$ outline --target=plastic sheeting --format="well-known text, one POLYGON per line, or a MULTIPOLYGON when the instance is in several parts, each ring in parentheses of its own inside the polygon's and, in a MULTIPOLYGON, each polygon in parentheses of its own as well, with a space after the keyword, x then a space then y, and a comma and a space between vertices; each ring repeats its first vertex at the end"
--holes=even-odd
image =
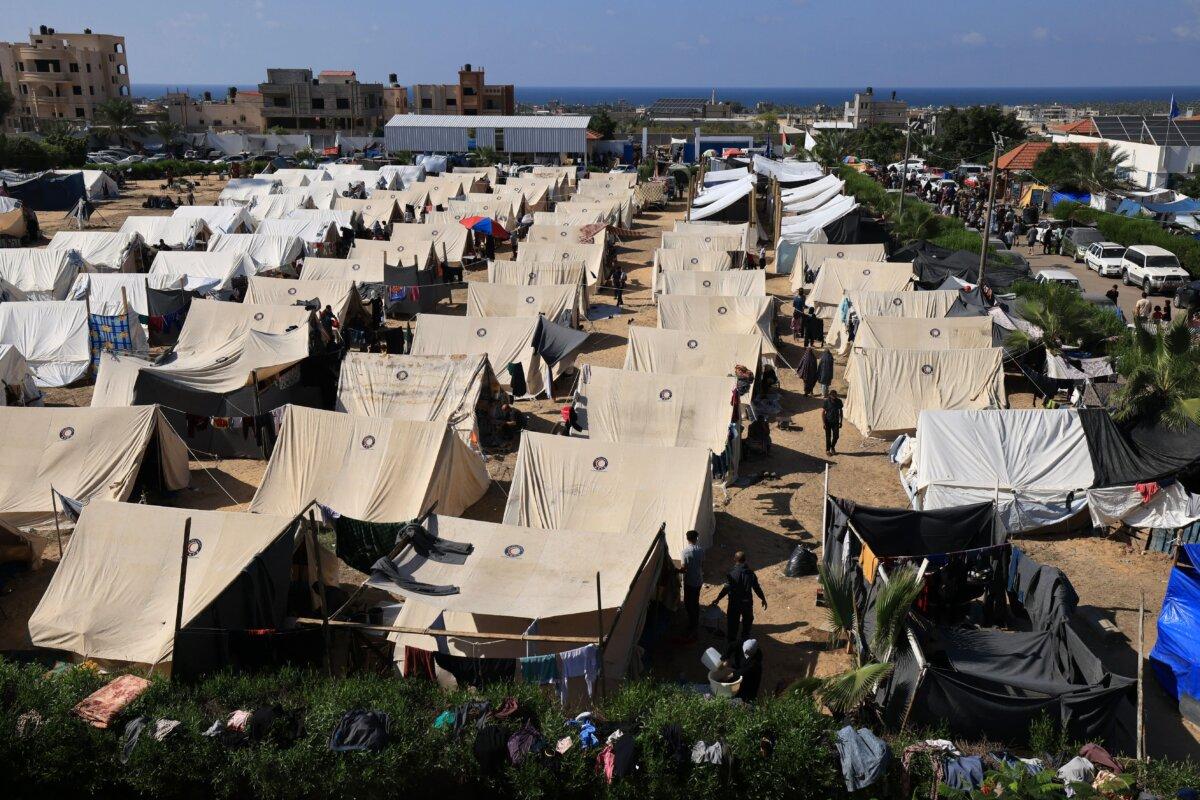
POLYGON ((815 162, 770 159, 756 154, 753 158, 753 169, 757 174, 776 178, 782 183, 793 183, 818 179, 824 177, 824 172, 821 166, 815 162))
POLYGON ((1200 700, 1200 638, 1195 634, 1200 628, 1200 544, 1187 544, 1180 547, 1176 563, 1169 576, 1162 607, 1157 623, 1157 640, 1149 656, 1151 665, 1164 689, 1178 700, 1200 700))
POLYGON ((77 251, 89 271, 98 272, 136 272, 138 263, 138 251, 142 243, 141 237, 134 233, 79 231, 58 231, 54 236, 46 248, 52 252, 77 251))
POLYGON ((1133 485, 1091 489, 1087 493, 1088 508, 1094 527, 1104 528, 1112 525, 1123 524, 1135 529, 1174 529, 1184 527, 1200 519, 1200 496, 1192 494, 1181 484, 1177 482, 1167 486, 1161 486, 1147 503, 1133 485))
POLYGON ((0 303, 0 343, 14 346, 24 357, 38 387, 56 387, 68 385, 84 377, 90 365, 90 354, 86 303, 70 301, 0 303))

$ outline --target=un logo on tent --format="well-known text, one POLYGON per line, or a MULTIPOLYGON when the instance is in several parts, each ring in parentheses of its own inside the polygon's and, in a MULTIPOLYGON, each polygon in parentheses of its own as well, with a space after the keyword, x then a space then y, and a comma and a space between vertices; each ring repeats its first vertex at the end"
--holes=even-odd
POLYGON ((256 321, 262 321, 264 318, 264 312, 258 312, 253 315, 253 319, 256 321))
POLYGON ((901 306, 903 303, 902 299, 898 297, 892 299, 892 304, 897 307, 901 306))
POLYGON ((707 280, 707 279, 702 282, 703 287, 708 288, 712 286, 711 280, 707 280))
POLYGON ((195 557, 201 552, 203 545, 202 541, 196 538, 192 538, 187 541, 186 548, 188 558, 189 557, 195 557))
POLYGON ((836 258, 837 258, 841 259, 845 257, 844 251, 838 251, 836 254, 836 258))
POLYGON ((364 449, 371 449, 376 443, 376 438, 372 435, 367 435, 361 440, 361 444, 364 449))
POLYGON ((592 463, 594 470, 599 471, 605 471, 609 465, 609 462, 607 458, 601 456, 594 459, 592 463))
POLYGON ((405 380, 409 377, 409 373, 405 370, 401 370, 396 373, 396 378, 401 381, 405 380))
POLYGON ((535 298, 532 296, 527 296, 525 299, 525 303, 528 304, 532 304, 535 302, 535 298))
POLYGON ((70 440, 74 436, 76 431, 73 427, 68 426, 61 429, 58 434, 60 439, 64 441, 70 440))
POLYGON ((867 269, 863 269, 861 273, 865 276, 869 276, 871 274, 871 270, 869 268, 867 269))
POLYGON ((524 553, 524 547, 520 545, 514 544, 505 547, 503 552, 505 557, 510 558, 516 558, 521 557, 524 553))
POLYGON ((430 232, 433 236, 437 236, 439 234, 439 230, 438 229, 434 229, 430 232))
POLYGON ((673 396, 673 392, 669 389, 663 388, 659 393, 659 397, 661 401, 669 401, 673 396))
POLYGON ((929 364, 926 364, 921 367, 921 373, 927 376, 932 374, 934 370, 933 366, 929 364))
POLYGON ((225 355, 216 357, 215 362, 219 364, 228 361, 229 357, 230 356, 225 355))
POLYGON ((567 260, 570 256, 570 254, 566 252, 564 252, 561 257, 563 260, 567 260))
POLYGON ((690 263, 693 265, 698 265, 699 259, 695 257, 694 257, 690 259, 690 263))
POLYGON ((692 339, 687 341, 687 347, 694 350, 694 349, 698 348, 699 343, 696 339, 692 339))
POLYGON ((401 245, 397 245, 396 249, 397 249, 398 252, 401 252, 405 250, 405 246, 401 245))
POLYGON ((934 338, 940 338, 942 331, 938 328, 934 328, 929 331, 929 335, 934 338))
POLYGON ((482 338, 486 336, 487 332, 486 328, 480 328, 476 330, 476 337, 482 338))
POLYGON ((567 236, 567 232, 565 231, 560 231, 560 237, 565 237, 567 236))
POLYGON ((717 312, 719 315, 723 315, 727 314, 728 310, 726 306, 721 306, 717 308, 717 312))
POLYGON ((711 243, 711 237, 707 236, 705 237, 704 237, 703 241, 707 243, 711 243))
POLYGON ((296 295, 297 293, 297 288, 293 287, 289 288, 288 287, 287 294, 290 295, 296 295))
POLYGON ((361 266, 359 263, 353 263, 355 264, 351 264, 351 270, 356 271, 360 270, 361 266))

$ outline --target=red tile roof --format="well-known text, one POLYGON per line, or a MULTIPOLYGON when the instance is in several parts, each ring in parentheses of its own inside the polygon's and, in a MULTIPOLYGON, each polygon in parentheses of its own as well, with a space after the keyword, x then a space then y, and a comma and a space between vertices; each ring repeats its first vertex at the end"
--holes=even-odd
POLYGON ((603 136, 599 133, 595 131, 589 129, 587 132, 587 141, 595 141, 602 140, 603 136))
POLYGON ((1072 123, 1050 126, 1050 130, 1055 133, 1066 134, 1088 135, 1092 136, 1099 135, 1091 118, 1086 118, 1072 123))
MULTIPOLYGON (((1032 169, 1035 162, 1039 155, 1057 145, 1047 141, 1027 141, 1000 156, 997 162, 997 169, 1006 171, 1028 170, 1032 169)), ((1093 150, 1097 147, 1098 143, 1076 143, 1083 147, 1093 150)))

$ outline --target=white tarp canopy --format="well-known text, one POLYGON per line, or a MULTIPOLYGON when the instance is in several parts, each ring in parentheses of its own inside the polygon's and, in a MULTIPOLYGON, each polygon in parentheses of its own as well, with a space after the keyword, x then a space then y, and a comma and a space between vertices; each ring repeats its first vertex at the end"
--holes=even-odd
POLYGON ((847 366, 846 380, 849 386, 845 406, 845 418, 867 436, 889 436, 915 430, 920 412, 930 410, 955 410, 999 408, 1006 403, 1002 348, 952 349, 920 349, 856 348, 847 366))
POLYGON ((804 214, 817 210, 841 196, 844 184, 829 186, 823 191, 813 196, 803 199, 784 200, 784 210, 789 213, 804 214))
POLYGON ((41 302, 16 302, 0 303, 0 344, 12 345, 23 355, 38 387, 55 387, 68 385, 84 377, 90 364, 89 334, 86 303, 73 301, 45 301, 41 302))
POLYGON ((295 274, 295 261, 305 255, 305 242, 294 236, 271 236, 255 233, 253 234, 214 234, 208 244, 208 252, 240 254, 248 256, 255 266, 256 274, 271 272, 280 272, 288 274, 295 274))
POLYGON ((551 321, 565 325, 571 325, 577 322, 580 302, 580 290, 577 286, 557 285, 523 286, 477 282, 467 284, 467 317, 533 317, 544 316, 551 321))
MULTIPOLYGON (((774 336, 775 301, 773 297, 681 295, 664 295, 659 297, 657 316, 659 328, 682 331, 701 331, 711 333, 757 335, 762 339, 762 354, 773 355, 777 352, 773 342, 774 336)), ((755 365, 745 365, 754 371, 755 365)))
POLYGON ((444 421, 418 421, 362 416, 290 405, 285 410, 277 442, 259 488, 250 505, 250 512, 289 515, 300 513, 312 500, 355 519, 376 522, 399 522, 417 518, 436 501, 438 511, 458 516, 486 494, 490 481, 482 460, 444 421))
POLYGON ((794 202, 807 200, 825 193, 831 187, 836 186, 840 188, 844 186, 844 182, 835 175, 830 174, 810 183, 781 191, 781 199, 785 204, 794 202))
POLYGON ((281 219, 287 216, 291 211, 302 208, 316 208, 306 190, 297 190, 284 193, 256 197, 254 202, 245 209, 256 224, 267 218, 281 219))
POLYGON ((318 280, 271 278, 253 276, 249 278, 244 304, 256 305, 285 306, 310 301, 316 299, 321 307, 330 306, 339 321, 343 322, 362 311, 362 301, 353 281, 343 280, 318 280))
POLYGON ((131 216, 126 218, 120 229, 121 233, 138 234, 148 246, 153 247, 164 244, 171 248, 189 250, 196 249, 198 243, 212 234, 205 221, 201 218, 150 216, 131 216))
POLYGON ((828 320, 834 317, 847 292, 873 291, 892 292, 901 291, 913 287, 912 263, 826 259, 806 299, 806 304, 816 309, 818 316, 828 320))
POLYGON ((782 182, 788 183, 818 179, 824 175, 823 169, 817 162, 785 160, 774 160, 755 154, 753 158, 753 169, 758 174, 775 178, 782 182))
POLYGON ((20 290, 31 301, 64 300, 76 276, 85 265, 77 251, 21 248, 1 248, 0 253, 0 280, 20 290))
POLYGON ((582 263, 586 266, 588 285, 602 284, 607 278, 607 266, 605 260, 605 241, 601 241, 590 244, 584 243, 529 243, 518 248, 517 263, 528 263, 553 264, 575 262, 582 263))
POLYGON ((731 334, 650 328, 641 326, 630 326, 624 369, 661 374, 695 375, 717 377, 733 376, 736 365, 744 366, 752 372, 757 372, 762 350, 762 336, 749 334, 731 334))
POLYGON ((861 316, 854 343, 855 352, 860 348, 873 348, 927 350, 946 350, 988 348, 996 347, 1000 343, 993 334, 994 325, 990 316, 937 318, 918 318, 894 316, 861 316))
POLYGON ((859 205, 853 196, 841 196, 827 203, 817 210, 799 216, 783 216, 781 227, 781 241, 791 243, 818 243, 828 241, 824 231, 824 227, 838 220, 856 209, 859 205))
POLYGON ((1103 528, 1119 524, 1139 529, 1175 529, 1185 527, 1200 519, 1200 496, 1189 493, 1182 483, 1176 482, 1166 486, 1159 484, 1159 488, 1147 503, 1135 486, 1117 486, 1087 490, 1087 501, 1093 527, 1103 528))
POLYGON ((204 293, 227 293, 232 291, 234 278, 247 277, 255 273, 255 265, 249 256, 243 253, 227 252, 161 251, 155 255, 148 277, 176 283, 186 290, 204 293))
POLYGON ((416 317, 416 328, 411 354, 424 356, 445 355, 486 355, 502 385, 511 386, 507 366, 511 363, 520 364, 523 369, 527 387, 527 395, 533 396, 548 388, 543 361, 533 346, 539 322, 537 317, 497 317, 484 319, 419 313, 416 317))
POLYGON ((676 233, 702 236, 736 236, 741 238, 742 244, 741 249, 747 251, 751 250, 751 245, 756 239, 754 228, 750 223, 731 223, 700 221, 686 221, 680 220, 675 222, 672 232, 676 233))
POLYGON ((1086 503, 1086 490, 1096 481, 1085 430, 1075 410, 988 410, 924 411, 919 417, 907 485, 917 508, 930 510, 998 500, 1000 517, 1008 531, 1032 530, 1061 521, 1080 511, 1086 503))
POLYGON ((735 270, 733 271, 673 271, 665 272, 657 276, 657 288, 661 295, 710 295, 760 297, 766 295, 766 273, 762 270, 735 270))
POLYGON ((38 389, 25 359, 15 346, 8 344, 0 344, 0 406, 8 405, 7 396, 8 391, 13 391, 17 405, 40 405, 42 394, 38 389))
POLYGON ((54 173, 62 175, 71 175, 79 172, 83 177, 87 198, 92 201, 114 199, 120 196, 120 190, 118 185, 112 177, 102 170, 53 170, 54 173))
POLYGON ((483 396, 492 396, 494 379, 486 355, 455 355, 431 356, 370 354, 351 351, 342 360, 336 409, 353 415, 420 421, 440 421, 449 425, 469 444, 477 434, 476 408, 483 396))
POLYGON ((218 205, 251 205, 257 198, 267 195, 278 193, 281 187, 281 182, 272 176, 262 178, 238 178, 230 179, 218 197, 218 205))
POLYGON ((52 489, 83 504, 95 500, 128 500, 149 446, 157 445, 156 463, 160 465, 164 488, 173 491, 187 487, 190 479, 187 450, 156 405, 121 408, 59 407, 42 408, 0 407, 0 518, 11 525, 35 526, 53 522, 52 489))
POLYGON ((748 179, 750 175, 748 167, 738 167, 721 170, 712 170, 704 173, 704 185, 708 186, 720 184, 728 182, 748 179))
POLYGON ((585 527, 609 535, 612 547, 643 550, 665 522, 668 547, 673 557, 680 557, 688 529, 698 531, 702 546, 711 546, 715 523, 712 505, 710 451, 703 447, 668 447, 587 440, 525 431, 522 436, 503 520, 505 524, 550 529, 585 527))
POLYGON ((280 239, 295 238, 303 242, 308 254, 316 254, 333 245, 338 241, 339 234, 336 224, 330 221, 319 219, 295 219, 290 216, 286 219, 264 219, 259 224, 254 236, 267 236, 280 239))
MULTIPOLYGON (((254 217, 242 206, 195 205, 193 206, 181 206, 175 209, 172 215, 172 219, 197 219, 203 221, 211 233, 253 233, 257 224, 254 217)), ((147 239, 153 243, 158 241, 147 239)))
POLYGON ((98 499, 84 508, 71 539, 71 544, 28 623, 31 642, 36 646, 68 651, 84 658, 149 665, 172 660, 180 580, 180 538, 190 520, 190 538, 201 545, 188 556, 181 624, 186 627, 214 603, 256 558, 291 527, 291 517, 163 507, 98 499))
MULTIPOLYGON (((707 219, 731 207, 738 202, 744 199, 749 202, 752 198, 756 186, 751 178, 747 180, 721 184, 717 187, 708 189, 705 193, 693 199, 691 208, 688 213, 688 219, 693 221, 707 219)), ((751 212, 747 208, 747 216, 751 212)))
POLYGON ((85 231, 60 231, 55 233, 47 248, 50 252, 61 252, 74 249, 84 261, 87 271, 100 272, 120 271, 127 272, 137 271, 139 249, 142 243, 141 237, 134 233, 85 231))

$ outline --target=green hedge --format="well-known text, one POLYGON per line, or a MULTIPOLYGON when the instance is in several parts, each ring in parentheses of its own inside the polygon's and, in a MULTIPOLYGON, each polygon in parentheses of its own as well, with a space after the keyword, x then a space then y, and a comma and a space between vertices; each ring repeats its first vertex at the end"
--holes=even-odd
POLYGON ((1158 222, 1144 218, 1134 218, 1103 212, 1080 203, 1071 201, 1063 201, 1053 206, 1052 215, 1059 220, 1067 220, 1095 226, 1107 239, 1126 246, 1143 245, 1156 245, 1174 253, 1179 259, 1182 266, 1194 277, 1200 277, 1200 241, 1189 237, 1173 235, 1162 228, 1158 222))
MULTIPOLYGON (((155 162, 141 162, 120 165, 108 164, 87 164, 86 169, 98 169, 113 174, 119 173, 132 180, 155 180, 164 178, 169 169, 174 177, 184 177, 208 175, 216 175, 229 170, 230 164, 215 164, 199 161, 169 159, 155 162)), ((270 162, 264 160, 258 160, 241 164, 242 177, 252 176, 265 170, 270 162)))
MULTIPOLYGON (((874 213, 889 218, 894 218, 898 210, 898 193, 890 193, 880 183, 850 167, 842 167, 839 175, 846 183, 845 190, 874 213)), ((905 197, 906 208, 913 204, 919 204, 933 212, 936 219, 932 235, 926 237, 931 243, 951 249, 978 252, 981 245, 981 238, 978 233, 967 229, 962 220, 957 217, 938 215, 932 207, 913 197, 905 197)))

